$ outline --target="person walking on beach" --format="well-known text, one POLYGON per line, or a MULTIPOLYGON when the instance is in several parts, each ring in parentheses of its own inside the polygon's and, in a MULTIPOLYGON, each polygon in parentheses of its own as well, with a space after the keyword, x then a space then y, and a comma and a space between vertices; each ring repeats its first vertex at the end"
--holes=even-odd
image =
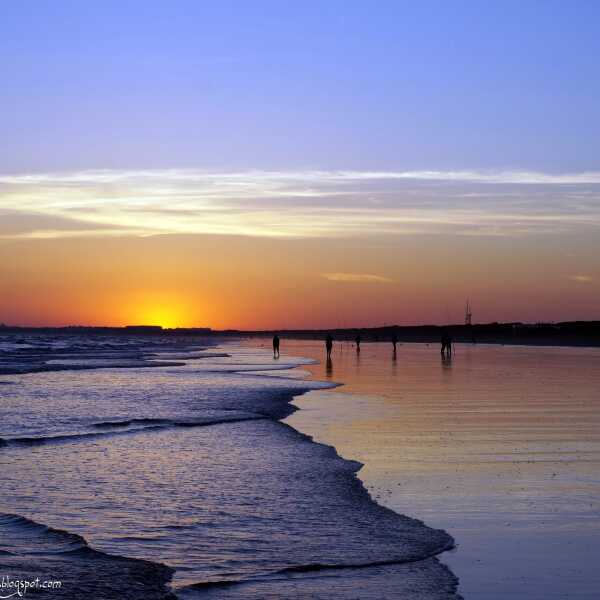
POLYGON ((356 346, 356 350, 357 354, 360 353, 361 336, 358 334, 355 339, 356 346))
POLYGON ((273 338, 273 354, 274 358, 279 358, 280 354, 280 349, 279 351, 280 345, 280 340, 277 334, 275 334, 273 338))
POLYGON ((332 334, 328 334, 326 338, 325 345, 326 345, 327 359, 331 361, 331 354, 333 346, 333 339, 331 335, 332 334))
POLYGON ((442 357, 450 358, 452 353, 452 339, 446 330, 442 333, 441 346, 441 353, 442 357))
POLYGON ((398 340, 396 332, 393 332, 392 335, 391 339, 393 347, 393 354, 396 355, 396 348, 398 340))

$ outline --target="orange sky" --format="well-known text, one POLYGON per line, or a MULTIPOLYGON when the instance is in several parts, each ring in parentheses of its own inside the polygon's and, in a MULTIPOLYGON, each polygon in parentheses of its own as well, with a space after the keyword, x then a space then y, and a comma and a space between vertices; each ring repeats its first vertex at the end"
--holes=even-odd
POLYGON ((23 325, 102 325, 157 324, 167 327, 208 326, 215 328, 298 328, 461 322, 465 298, 470 297, 476 321, 600 319, 600 291, 595 240, 592 236, 540 235, 533 238, 426 235, 384 236, 332 239, 276 239, 236 236, 186 235, 141 236, 0 240, 0 322, 23 325))

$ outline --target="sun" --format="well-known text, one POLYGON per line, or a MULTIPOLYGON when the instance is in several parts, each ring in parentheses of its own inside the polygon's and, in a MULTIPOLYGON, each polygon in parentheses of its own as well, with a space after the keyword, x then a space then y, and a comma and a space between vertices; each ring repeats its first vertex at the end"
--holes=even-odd
POLYGON ((162 306, 158 306, 156 307, 149 307, 141 316, 141 320, 139 324, 144 325, 158 325, 164 328, 176 328, 185 326, 181 316, 175 308, 162 306))
POLYGON ((138 294, 130 300, 127 320, 127 324, 140 325, 149 325, 160 326, 166 329, 194 326, 193 322, 192 313, 189 303, 183 298, 176 294, 164 294, 149 293, 145 294, 138 294))

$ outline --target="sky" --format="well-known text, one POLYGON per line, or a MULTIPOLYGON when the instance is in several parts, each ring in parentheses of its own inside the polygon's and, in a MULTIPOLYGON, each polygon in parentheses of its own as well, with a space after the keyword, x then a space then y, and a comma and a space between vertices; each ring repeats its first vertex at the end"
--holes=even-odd
POLYGON ((92 2, 25 0, 0 5, 0 322, 28 325, 103 325, 146 324, 254 328, 327 327, 460 322, 469 297, 476 322, 600 319, 600 79, 596 73, 600 48, 600 5, 595 2, 244 2, 92 2))

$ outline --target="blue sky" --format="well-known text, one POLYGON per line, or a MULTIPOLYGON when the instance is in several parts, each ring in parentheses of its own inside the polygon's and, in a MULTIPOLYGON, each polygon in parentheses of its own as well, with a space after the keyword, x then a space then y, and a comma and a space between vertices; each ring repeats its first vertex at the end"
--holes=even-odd
POLYGON ((600 5, 596 2, 183 2, 82 2, 25 0, 2 3, 0 21, 1 133, 0 171, 9 174, 89 169, 184 168, 256 169, 449 170, 524 170, 557 173, 599 170, 600 138, 598 58, 600 54, 600 5))

